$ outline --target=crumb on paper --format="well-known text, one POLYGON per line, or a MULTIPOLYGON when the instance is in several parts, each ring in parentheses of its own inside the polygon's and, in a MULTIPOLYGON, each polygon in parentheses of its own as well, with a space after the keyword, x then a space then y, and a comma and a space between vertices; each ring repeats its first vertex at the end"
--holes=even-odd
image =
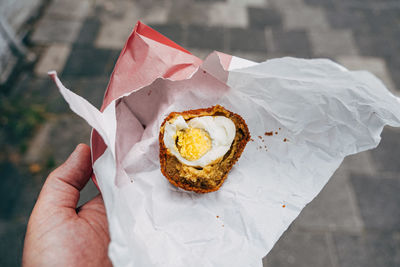
POLYGON ((218 214, 216 217, 217 218, 219 218, 218 214))
POLYGON ((281 130, 281 128, 278 129, 281 130))
POLYGON ((283 204, 282 207, 285 208, 286 206, 287 205, 283 204))
POLYGON ((276 135, 279 133, 276 131, 275 134, 276 135))
POLYGON ((262 136, 258 136, 259 139, 262 139, 262 136))
POLYGON ((284 137, 283 142, 287 142, 288 140, 289 139, 285 138, 284 137))
POLYGON ((273 131, 269 131, 271 132, 265 132, 264 135, 268 136, 272 136, 273 135, 273 131))
POLYGON ((254 142, 254 139, 252 138, 250 138, 250 141, 254 142))

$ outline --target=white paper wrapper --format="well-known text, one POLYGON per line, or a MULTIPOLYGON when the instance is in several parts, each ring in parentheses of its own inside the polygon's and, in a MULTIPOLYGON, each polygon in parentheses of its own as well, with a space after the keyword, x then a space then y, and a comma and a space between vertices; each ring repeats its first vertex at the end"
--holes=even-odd
POLYGON ((345 156, 377 147, 384 124, 400 127, 400 100, 391 94, 379 80, 370 73, 349 71, 334 62, 323 59, 308 60, 291 58, 276 59, 257 64, 234 57, 230 63, 228 71, 224 70, 217 54, 212 54, 190 78, 179 81, 159 78, 152 83, 113 102, 101 113, 87 102, 64 87, 52 72, 61 92, 73 110, 99 132, 108 147, 104 153, 94 164, 94 171, 105 202, 111 237, 109 256, 115 266, 216 266, 262 266, 262 259, 304 207, 318 194, 340 164, 345 156), (244 117, 254 141, 248 143, 241 157, 228 176, 226 181, 219 191, 207 194, 197 194, 181 190, 171 185, 160 173, 158 136, 161 123, 170 112, 209 107, 218 104, 244 117), (271 131, 273 136, 263 134, 271 131))

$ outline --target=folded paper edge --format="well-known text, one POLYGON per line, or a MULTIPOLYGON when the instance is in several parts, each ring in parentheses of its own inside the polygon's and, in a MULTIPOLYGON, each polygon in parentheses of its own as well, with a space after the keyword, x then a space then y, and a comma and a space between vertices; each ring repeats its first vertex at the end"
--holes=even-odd
POLYGON ((159 43, 180 51, 189 55, 193 55, 191 53, 168 38, 150 27, 140 21, 138 21, 134 27, 133 31, 132 31, 124 45, 123 49, 122 49, 114 66, 114 68, 110 76, 109 82, 105 91, 102 105, 100 110, 103 111, 112 101, 117 99, 109 97, 110 85, 112 81, 115 74, 115 66, 118 65, 125 54, 128 48, 128 44, 132 43, 137 33, 139 36, 143 36, 149 39, 159 43))
POLYGON ((48 74, 56 84, 61 94, 73 112, 74 112, 85 120, 92 128, 96 130, 105 143, 110 148, 114 155, 115 155, 113 140, 115 141, 115 137, 112 136, 115 126, 111 125, 110 128, 110 121, 114 120, 111 118, 115 115, 115 111, 113 112, 112 108, 107 109, 107 112, 101 112, 89 102, 84 98, 78 95, 65 87, 59 79, 56 71, 49 71, 48 74), (105 122, 107 119, 107 123, 105 122))
MULTIPOLYGON (((102 106, 100 110, 102 111, 115 99, 107 100, 107 96, 109 92, 110 82, 111 84, 115 71, 115 67, 124 55, 127 49, 127 47, 131 39, 134 38, 135 34, 136 33, 150 39, 170 47, 191 55, 191 53, 171 40, 155 30, 140 21, 138 21, 135 26, 124 45, 123 49, 121 51, 109 80, 107 87, 104 93, 103 101, 102 106)), ((106 151, 107 146, 99 133, 94 129, 91 134, 90 140, 91 144, 92 152, 92 164, 106 151)), ((94 173, 92 179, 96 184, 96 179, 94 173)))

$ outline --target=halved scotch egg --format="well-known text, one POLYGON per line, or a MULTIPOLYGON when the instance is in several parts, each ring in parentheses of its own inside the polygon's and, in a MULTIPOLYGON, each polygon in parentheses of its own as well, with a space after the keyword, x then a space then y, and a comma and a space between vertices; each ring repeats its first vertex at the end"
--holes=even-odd
POLYGON ((247 126, 244 120, 238 115, 225 109, 221 106, 217 105, 207 109, 200 109, 181 112, 173 112, 169 114, 162 124, 160 130, 159 140, 160 144, 160 160, 161 170, 164 176, 174 185, 187 190, 199 193, 205 193, 218 190, 225 180, 229 172, 240 156, 250 138, 250 134, 247 126))

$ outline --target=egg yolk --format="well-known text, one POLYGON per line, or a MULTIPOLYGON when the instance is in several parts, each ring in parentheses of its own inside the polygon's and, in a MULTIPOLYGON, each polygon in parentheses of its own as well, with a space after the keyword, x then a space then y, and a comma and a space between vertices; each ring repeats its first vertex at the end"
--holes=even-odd
POLYGON ((177 131, 177 147, 181 156, 187 160, 192 161, 196 160, 203 156, 211 147, 211 140, 208 134, 204 130, 196 128, 189 128, 182 131, 177 131))

